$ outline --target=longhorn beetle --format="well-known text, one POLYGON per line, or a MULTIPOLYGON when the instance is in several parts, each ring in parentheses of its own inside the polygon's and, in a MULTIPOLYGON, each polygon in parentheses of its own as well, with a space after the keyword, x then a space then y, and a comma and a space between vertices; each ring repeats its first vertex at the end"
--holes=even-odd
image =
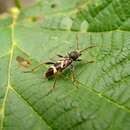
MULTIPOLYGON (((75 68, 73 64, 73 62, 77 61, 81 61, 82 60, 78 58, 82 55, 82 53, 85 51, 91 48, 95 47, 97 46, 90 46, 81 50, 79 50, 78 35, 76 35, 76 37, 77 49, 73 51, 72 51, 66 55, 64 56, 63 56, 59 54, 57 56, 60 58, 59 61, 55 62, 44 62, 31 69, 30 71, 24 71, 27 72, 33 72, 37 70, 39 68, 45 64, 50 65, 51 65, 48 69, 44 74, 44 75, 46 78, 50 78, 50 77, 54 76, 55 78, 53 86, 51 90, 53 90, 55 88, 56 80, 56 76, 55 76, 58 72, 62 72, 67 68, 69 67, 67 66, 71 66, 73 71, 73 75, 72 76, 73 80, 75 80, 75 77, 74 72, 75 68)), ((89 61, 86 63, 92 63, 95 61, 89 61)))

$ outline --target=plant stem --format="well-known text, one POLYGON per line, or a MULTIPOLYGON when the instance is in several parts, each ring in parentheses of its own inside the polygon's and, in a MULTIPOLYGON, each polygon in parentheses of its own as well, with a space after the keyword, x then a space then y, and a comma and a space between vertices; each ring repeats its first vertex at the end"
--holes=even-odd
POLYGON ((20 9, 22 8, 21 0, 14 0, 15 2, 16 7, 20 9))

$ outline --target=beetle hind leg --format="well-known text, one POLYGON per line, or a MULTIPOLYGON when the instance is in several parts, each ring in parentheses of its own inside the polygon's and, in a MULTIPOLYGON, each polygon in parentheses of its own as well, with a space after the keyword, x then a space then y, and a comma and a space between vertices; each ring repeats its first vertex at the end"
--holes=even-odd
POLYGON ((56 86, 56 81, 57 83, 56 75, 54 79, 53 85, 49 90, 47 94, 48 96, 51 92, 52 93, 56 86))
POLYGON ((29 73, 34 72, 41 68, 42 66, 46 64, 47 65, 54 64, 54 62, 44 62, 40 64, 39 64, 30 70, 28 71, 24 71, 24 73, 29 73))

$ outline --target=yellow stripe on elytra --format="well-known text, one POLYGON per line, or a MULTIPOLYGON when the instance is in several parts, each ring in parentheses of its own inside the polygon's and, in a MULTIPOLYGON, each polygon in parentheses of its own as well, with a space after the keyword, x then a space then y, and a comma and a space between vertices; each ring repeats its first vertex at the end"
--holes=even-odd
POLYGON ((62 69, 64 65, 64 61, 61 61, 61 67, 62 69))
POLYGON ((61 66, 59 67, 63 68, 64 66, 64 60, 61 60, 57 62, 61 64, 61 66))
POLYGON ((55 66, 51 66, 51 67, 53 70, 54 74, 57 73, 57 68, 56 70, 55 66))

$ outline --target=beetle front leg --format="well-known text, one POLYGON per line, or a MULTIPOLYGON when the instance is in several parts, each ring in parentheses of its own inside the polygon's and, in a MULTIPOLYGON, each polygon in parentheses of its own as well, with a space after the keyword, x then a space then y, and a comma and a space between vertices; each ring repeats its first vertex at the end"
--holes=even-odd
POLYGON ((75 60, 85 64, 94 63, 96 61, 91 60, 93 61, 85 61, 81 59, 79 59, 75 60))

